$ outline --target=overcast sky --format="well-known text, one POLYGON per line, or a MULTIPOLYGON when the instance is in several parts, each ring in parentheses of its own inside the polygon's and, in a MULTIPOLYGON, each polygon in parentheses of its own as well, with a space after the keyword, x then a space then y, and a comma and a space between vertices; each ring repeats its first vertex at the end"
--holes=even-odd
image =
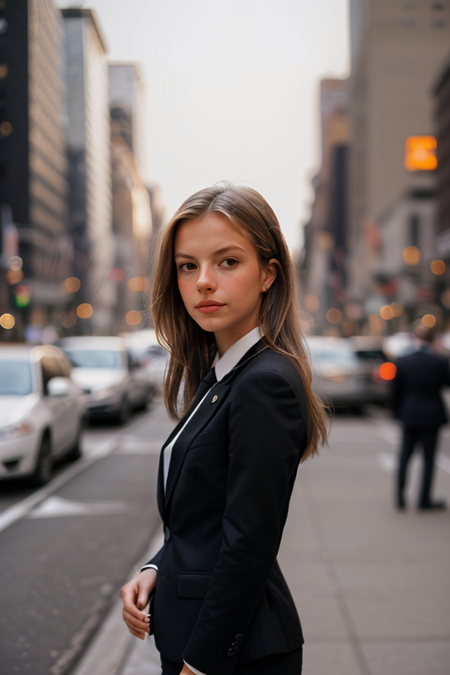
POLYGON ((224 179, 251 186, 260 191, 271 204, 278 216, 291 249, 298 249, 301 242, 300 223, 306 222, 312 197, 310 178, 318 168, 320 147, 319 137, 318 82, 321 77, 346 77, 348 70, 348 33, 347 0, 119 0, 87 0, 81 4, 58 1, 59 6, 76 5, 95 9, 108 45, 108 59, 141 61, 148 86, 148 178, 161 186, 163 200, 170 216, 191 193, 224 179))

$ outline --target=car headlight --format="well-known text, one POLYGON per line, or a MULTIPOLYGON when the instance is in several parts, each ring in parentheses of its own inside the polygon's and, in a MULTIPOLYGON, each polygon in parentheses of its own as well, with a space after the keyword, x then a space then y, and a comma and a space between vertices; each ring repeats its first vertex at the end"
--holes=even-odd
POLYGON ((22 421, 14 424, 10 425, 0 428, 0 440, 3 441, 11 440, 27 436, 31 434, 33 430, 31 426, 28 422, 22 421))

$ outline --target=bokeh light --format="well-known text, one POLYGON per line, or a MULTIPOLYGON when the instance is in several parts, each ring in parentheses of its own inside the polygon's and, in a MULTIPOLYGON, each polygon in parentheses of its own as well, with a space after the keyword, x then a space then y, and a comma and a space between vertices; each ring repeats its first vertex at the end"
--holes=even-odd
POLYGON ((419 249, 415 246, 407 246, 403 251, 403 258, 405 263, 409 265, 417 265, 420 261, 420 253, 419 249))
POLYGON ((127 284, 129 290, 133 292, 142 292, 146 290, 146 279, 143 277, 136 277, 129 279, 129 280, 127 284))
POLYGON ((127 313, 125 318, 127 323, 127 324, 131 326, 135 326, 140 324, 142 320, 142 313, 136 310, 132 310, 128 312, 127 313))
POLYGON ((75 293, 79 291, 81 286, 81 283, 79 279, 75 277, 69 277, 64 281, 63 286, 63 290, 67 293, 75 293))
POLYGON ((9 136, 12 132, 13 127, 12 126, 11 122, 7 121, 3 121, 0 125, 0 131, 3 136, 9 136))
POLYGON ((435 326, 436 322, 436 318, 434 315, 430 314, 425 314, 422 318, 421 323, 425 326, 429 328, 431 328, 435 326))
POLYGON ((125 272, 123 269, 119 268, 115 268, 111 269, 109 274, 109 278, 114 281, 123 281, 125 278, 125 272))
POLYGON ((314 313, 318 311, 320 307, 320 302, 318 298, 314 295, 309 294, 304 297, 304 306, 307 312, 314 313))
POLYGON ((340 323, 342 319, 342 312, 336 308, 332 308, 327 311, 326 316, 328 322, 334 325, 336 325, 340 323))
POLYGON ((379 374, 382 379, 388 381, 395 379, 397 369, 394 363, 389 362, 385 362, 380 366, 379 370, 379 374))
POLYGON ((435 260, 431 262, 430 267, 433 274, 437 275, 441 275, 445 272, 446 266, 444 261, 442 260, 435 260))
POLYGON ((21 282, 22 281, 24 276, 22 270, 15 270, 11 269, 7 272, 6 277, 6 279, 8 284, 13 285, 21 282))
POLYGON ((17 271, 22 269, 23 265, 23 261, 21 257, 17 256, 13 256, 9 258, 8 263, 8 267, 10 270, 17 271))
POLYGON ((88 303, 81 303, 76 309, 76 313, 79 318, 83 319, 87 319, 91 317, 93 313, 93 309, 91 305, 88 303))
POLYGON ((394 313, 393 308, 389 305, 385 305, 381 307, 380 312, 379 312, 382 319, 386 320, 390 320, 394 317, 394 313))
POLYGON ((15 320, 14 316, 8 313, 6 313, 0 316, 0 326, 5 329, 12 329, 15 325, 15 320))

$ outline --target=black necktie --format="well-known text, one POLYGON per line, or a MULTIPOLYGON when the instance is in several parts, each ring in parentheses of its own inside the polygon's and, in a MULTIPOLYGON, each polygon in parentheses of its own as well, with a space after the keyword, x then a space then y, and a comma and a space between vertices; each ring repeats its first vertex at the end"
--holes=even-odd
POLYGON ((198 388, 195 396, 194 405, 198 405, 198 404, 206 394, 217 381, 217 380, 214 366, 201 381, 198 388))

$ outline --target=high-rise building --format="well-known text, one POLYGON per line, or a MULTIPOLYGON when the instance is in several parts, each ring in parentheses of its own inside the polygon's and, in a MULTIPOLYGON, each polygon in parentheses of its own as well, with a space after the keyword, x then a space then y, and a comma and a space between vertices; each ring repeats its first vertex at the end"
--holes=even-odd
POLYGON ((109 65, 109 103, 110 107, 113 196, 113 227, 116 239, 115 266, 123 276, 123 281, 117 284, 116 321, 117 331, 129 330, 131 326, 141 326, 144 318, 148 313, 146 305, 149 287, 149 252, 152 233, 152 215, 149 194, 143 182, 146 155, 145 140, 146 117, 145 112, 145 85, 139 64, 115 62, 109 65))
MULTIPOLYGON (((432 199, 433 182, 432 165, 411 167, 405 161, 405 148, 411 139, 418 137, 426 141, 433 133, 433 106, 431 90, 436 71, 447 51, 450 39, 450 2, 425 0, 350 0, 352 67, 350 83, 351 159, 350 239, 352 295, 371 307, 366 311, 375 312, 377 303, 382 305, 392 298, 382 289, 394 290, 396 280, 376 276, 383 265, 384 228, 402 229, 392 215, 394 210, 399 218, 406 217, 417 223, 417 242, 422 240, 421 230, 431 227, 429 217, 422 222, 420 213, 414 211, 416 199, 432 199), (408 200, 408 208, 399 205, 402 199, 408 200)), ((413 269, 400 258, 395 272, 400 274, 406 265, 409 276, 413 269)), ((416 274, 417 287, 422 283, 416 274)))
POLYGON ((336 323, 330 323, 327 318, 328 310, 334 307, 341 314, 340 308, 345 300, 345 268, 347 205, 347 190, 348 119, 347 115, 348 99, 348 82, 343 79, 323 79, 320 84, 321 146, 321 166, 313 180, 314 198, 310 220, 305 228, 305 240, 304 255, 301 265, 300 287, 302 291, 304 308, 312 315, 314 322, 313 330, 317 333, 323 333, 340 331, 342 327, 336 328, 336 323))
POLYGON ((60 13, 51 0, 16 0, 0 3, 0 199, 2 218, 3 241, 7 231, 16 233, 16 245, 3 254, 2 266, 6 276, 2 280, 3 291, 8 286, 9 293, 0 294, 0 314, 8 306, 18 325, 18 337, 22 337, 26 325, 35 326, 36 330, 53 320, 66 301, 60 292, 60 284, 71 272, 71 247, 68 229, 68 195, 66 147, 62 126, 64 103, 64 83, 62 69, 62 27, 60 13), (8 256, 16 252, 20 260, 14 260, 14 269, 8 271, 8 256))
POLYGON ((147 159, 146 136, 147 121, 146 98, 146 89, 145 80, 140 65, 133 62, 109 62, 109 102, 113 135, 121 135, 130 147, 136 160, 138 169, 141 179, 145 181, 147 177, 147 159))
POLYGON ((70 8, 61 10, 64 21, 65 72, 67 88, 67 139, 70 174, 70 206, 75 252, 75 275, 81 282, 76 301, 84 306, 82 313, 86 318, 79 318, 77 330, 100 333, 110 332, 113 328, 113 307, 115 300, 114 280, 110 277, 114 262, 114 239, 112 225, 111 158, 108 95, 108 68, 106 58, 106 45, 94 12, 88 9, 70 8))

